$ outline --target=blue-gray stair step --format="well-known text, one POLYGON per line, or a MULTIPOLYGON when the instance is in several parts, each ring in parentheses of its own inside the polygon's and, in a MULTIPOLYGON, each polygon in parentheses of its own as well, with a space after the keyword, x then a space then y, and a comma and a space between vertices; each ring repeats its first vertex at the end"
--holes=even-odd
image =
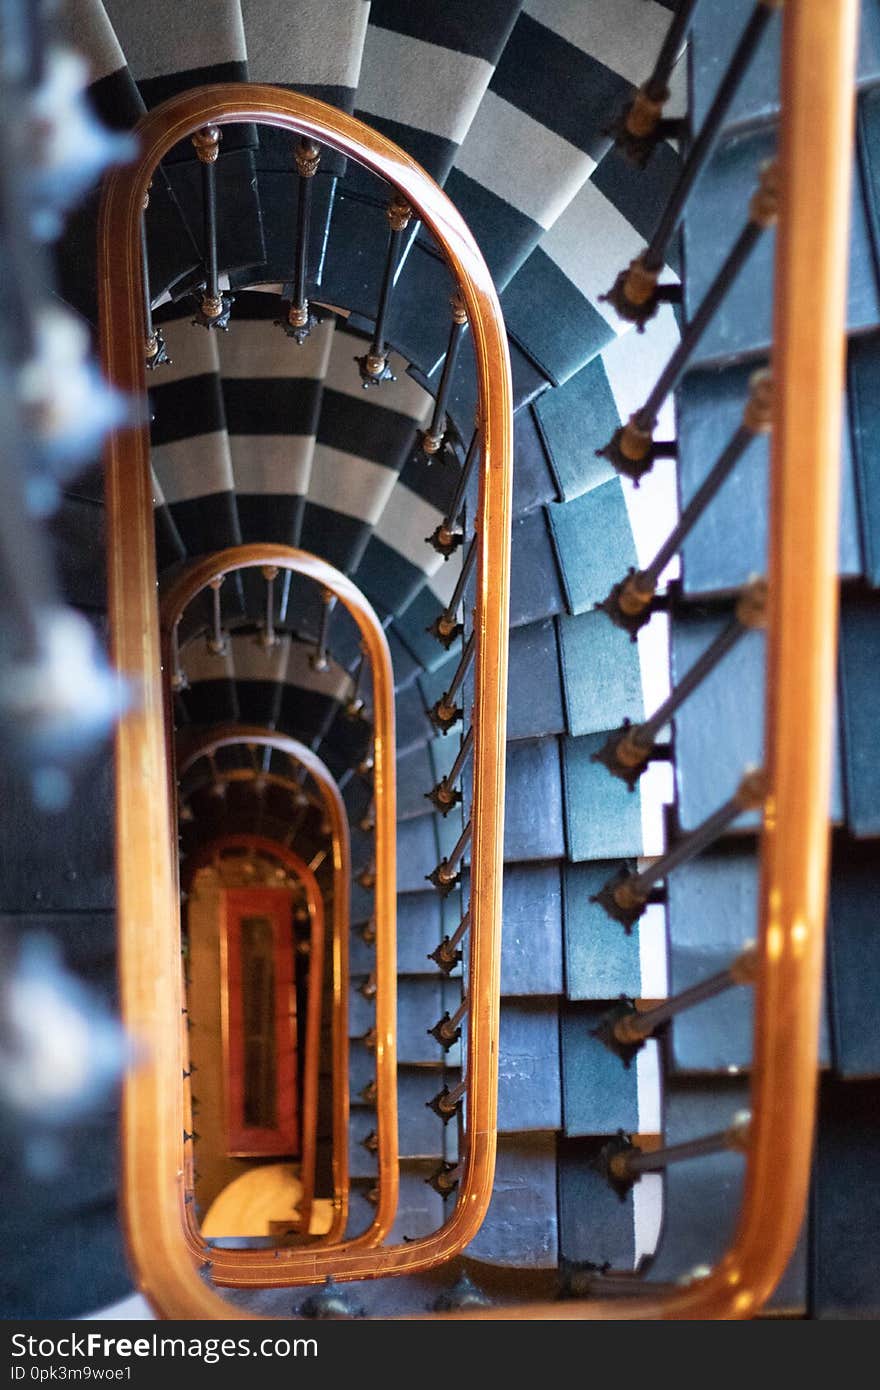
POLYGON ((641 977, 638 923, 628 935, 620 924, 610 918, 603 907, 592 899, 619 868, 620 861, 598 860, 593 862, 563 864, 563 917, 566 987, 567 996, 573 1000, 608 1000, 623 994, 636 999, 641 994, 641 977))
MULTIPOLYGON (((609 346, 623 326, 601 300, 625 264, 650 237, 673 186, 679 159, 667 143, 658 146, 646 170, 632 167, 615 149, 609 150, 594 173, 521 266, 504 291, 501 301, 510 336, 555 385, 565 383, 609 346), (580 247, 591 237, 592 257, 583 259, 580 247), (553 304, 553 313, 546 312, 546 304, 553 304)), ((677 259, 675 247, 668 254, 673 266, 677 259)))
POLYGON ((604 1172, 601 1155, 608 1140, 606 1136, 575 1138, 560 1136, 558 1149, 560 1258, 567 1265, 588 1265, 600 1270, 606 1266, 615 1271, 630 1271, 635 1265, 635 1229, 632 1191, 623 1200, 608 1182, 604 1172))
POLYGON ((510 634, 508 693, 508 739, 517 740, 562 733, 566 727, 558 645, 554 620, 550 618, 530 625, 513 629, 510 634))
MULTIPOLYGON (((444 1219, 443 1200, 425 1181, 437 1165, 435 1160, 404 1160, 400 1164, 398 1209, 391 1232, 387 1239, 389 1246, 427 1235, 441 1226, 444 1219)), ((350 1195, 350 1211, 347 1236, 351 1237, 367 1229, 374 1219, 375 1209, 366 1196, 373 1183, 369 1180, 352 1183, 350 1195)))
POLYGON ((397 746, 400 753, 414 746, 425 744, 435 732, 426 712, 426 707, 418 682, 397 691, 395 699, 396 729, 397 746))
MULTIPOLYGON (((675 717, 676 776, 679 822, 685 831, 695 827, 732 795, 746 767, 760 764, 763 754, 765 651, 765 635, 755 630, 747 632, 681 707, 675 717)), ((671 673, 674 686, 730 620, 730 615, 681 606, 676 610, 671 633, 671 673)), ((836 753, 831 805, 832 820, 839 821, 843 814, 839 757, 836 753)), ((752 812, 739 816, 733 827, 738 832, 758 826, 759 814, 752 812)))
POLYGON ((501 970, 502 996, 557 995, 562 993, 562 898, 559 862, 552 861, 532 864, 507 864, 504 871, 501 970))
POLYGON ((541 508, 515 521, 512 528, 512 545, 510 611, 510 627, 520 626, 565 610, 565 600, 546 518, 546 509, 541 508))
POLYGON ((428 886, 425 878, 436 866, 439 857, 437 835, 434 816, 430 816, 399 822, 397 834, 398 875, 398 893, 423 892, 428 886))
MULTIPOLYGON (((478 406, 477 390, 478 384, 472 336, 467 332, 462 344, 452 381, 448 402, 448 414, 460 439, 469 440, 478 406)), ((507 338, 511 368, 512 402, 515 418, 529 405, 541 396, 551 386, 547 375, 527 356, 512 338, 507 338)), ((423 383, 431 393, 436 395, 443 363, 439 360, 433 371, 423 383)))
POLYGON ((811 1317, 822 1319, 876 1319, 880 1314, 880 1196, 876 1179, 880 1157, 880 1086, 877 1081, 843 1082, 828 1076, 821 1086, 818 1126, 816 1193, 811 1277, 811 1317))
POLYGON ((52 540, 56 568, 65 599, 75 607, 99 614, 106 610, 106 566, 104 544, 104 507, 102 502, 93 502, 83 498, 64 496, 48 525, 52 540))
POLYGON ((857 844, 841 838, 835 846, 831 882, 829 912, 829 971, 835 1070, 848 1079, 880 1076, 880 1046, 873 1020, 880 991, 880 936, 877 931, 877 904, 880 899, 880 859, 875 842, 857 844))
POLYGON ((575 738, 569 737, 562 740, 564 808, 568 857, 574 861, 635 857, 642 853, 643 837, 640 793, 638 789, 631 793, 621 780, 610 775, 605 767, 592 760, 607 740, 607 733, 597 733, 575 738))
POLYGON ((840 646, 840 723, 843 748, 846 821, 851 832, 859 838, 880 834, 880 772, 874 754, 880 694, 876 677, 880 655, 880 602, 876 593, 861 595, 846 593, 841 610, 840 646))
MULTIPOLYGON (((690 64, 691 120, 695 129, 701 126, 753 7, 753 0, 701 0, 696 9, 691 29, 691 60, 690 64)), ((728 127, 749 124, 770 118, 778 114, 782 27, 780 15, 774 15, 731 105, 726 121, 728 127)), ((880 75, 880 6, 876 0, 862 0, 858 71, 859 84, 872 82, 880 75)))
MULTIPOLYGON (((767 572, 767 511, 769 503, 768 438, 755 437, 714 499, 685 540, 681 553, 683 589, 689 595, 723 593, 742 586, 754 574, 767 572)), ((685 378, 677 395, 679 453, 678 458, 679 504, 683 510, 713 466, 724 444, 739 427, 755 363, 742 363, 725 367, 691 371, 685 378)), ((856 443, 851 450, 850 432, 845 419, 842 437, 841 529, 838 564, 843 575, 857 575, 863 570, 853 474, 861 458, 858 413, 851 414, 856 443)), ((863 359, 857 339, 851 347, 850 399, 854 407, 858 399, 854 386, 860 379, 863 359)), ((870 435, 865 441, 870 458, 870 435)), ((866 385, 871 381, 869 366, 866 385)))
MULTIPOLYGON (((436 1064, 445 1058, 439 1043, 428 1032, 441 1018, 445 1005, 441 978, 436 974, 431 976, 401 976, 398 981, 398 1028, 397 1045, 399 1062, 409 1064, 436 1064)), ((359 990, 362 980, 352 980, 349 1002, 349 1036, 360 1039, 375 1024, 375 1004, 373 999, 365 999, 359 990)), ((445 1055, 448 1065, 457 1065, 459 1049, 457 1043, 445 1055)))
POLYGON ((430 813, 431 805, 425 796, 435 783, 429 743, 414 746, 397 758, 397 812, 399 820, 430 813))
POLYGON ((498 1143, 495 1175, 490 1206, 480 1231, 467 1248, 468 1255, 480 1260, 516 1268, 556 1268, 558 1257, 556 1134, 522 1134, 512 1138, 501 1136, 498 1143))
POLYGON ((502 999, 499 1044, 499 1133, 515 1133, 538 1130, 558 1130, 561 1126, 561 1096, 559 1054, 559 1026, 556 998, 530 999, 502 999))
POLYGON ((575 614, 585 612, 606 597, 613 584, 617 583, 637 560, 621 481, 615 477, 569 502, 550 505, 546 510, 563 585, 566 611, 575 614))
MULTIPOLYGON (((566 853, 563 821, 559 740, 550 738, 509 743, 506 753, 504 856, 506 862, 527 862, 560 858, 566 853)), ((471 794, 471 770, 468 766, 463 777, 464 805, 469 805, 471 794)))
POLYGON ((574 615, 563 614, 557 619, 564 688, 567 731, 576 736, 598 732, 617 716, 617 723, 622 725, 624 718, 637 723, 643 715, 642 687, 638 648, 622 630, 614 626, 602 611, 593 610, 574 615))
MULTIPOLYGON (((110 909, 114 906, 113 767, 106 754, 74 777, 71 804, 63 813, 7 817, 4 834, 0 842, 0 910, 7 912, 65 912, 110 909)), ((32 805, 32 795, 28 780, 20 776, 7 758, 0 767, 0 799, 5 807, 32 805)))
MULTIPOLYGON (((685 282, 685 314, 692 317, 745 221, 761 162, 774 157, 778 146, 776 130, 763 129, 731 137, 720 146, 707 166, 689 202, 683 225, 684 256, 688 271, 685 282)), ((775 232, 765 232, 732 286, 692 358, 693 363, 727 359, 735 354, 766 352, 770 345, 775 232)), ((847 319, 850 331, 865 329, 880 319, 880 295, 864 200, 857 179, 853 186, 847 319)))
POLYGON ((561 386, 547 391, 539 397, 532 408, 545 446, 549 465, 557 485, 557 500, 570 501, 613 477, 615 472, 608 462, 596 456, 596 450, 606 444, 620 423, 617 408, 601 358, 595 358, 561 386))
POLYGON ((852 455, 859 506, 865 577, 872 586, 880 588, 880 335, 874 333, 850 342, 848 381, 849 420, 852 434, 852 455))
POLYGON ((639 1104, 636 1062, 627 1065, 594 1034, 613 1005, 608 1001, 563 1001, 561 1005, 561 1048, 564 1132, 569 1136, 611 1135, 619 1131, 639 1132, 639 1104))
MULTIPOLYGON (((743 1154, 725 1152, 670 1165, 664 1173, 664 1222, 657 1254, 649 1269, 648 1279, 664 1282, 678 1280, 700 1266, 714 1266, 731 1243, 742 1198, 745 1166, 743 1154)), ((715 1078, 712 1083, 675 1081, 667 1086, 665 1111, 664 1144, 669 1145, 715 1133, 727 1127, 735 1113, 748 1108, 748 1088, 742 1080, 715 1078)), ((806 1305, 807 1246, 804 1232, 778 1288, 767 1306, 779 1312, 802 1313, 806 1305)))

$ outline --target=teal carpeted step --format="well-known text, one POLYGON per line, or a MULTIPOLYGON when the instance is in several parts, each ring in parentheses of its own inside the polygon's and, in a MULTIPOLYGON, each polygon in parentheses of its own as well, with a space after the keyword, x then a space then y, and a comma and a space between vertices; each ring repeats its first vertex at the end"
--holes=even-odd
POLYGON ((601 359, 594 359, 559 388, 544 392, 534 404, 533 411, 547 452, 548 462, 556 482, 559 501, 572 501, 615 475, 609 463, 596 457, 596 449, 603 446, 618 427, 619 416, 601 359))
MULTIPOLYGON (((752 575, 766 573, 767 560, 768 446, 766 436, 756 436, 684 543, 682 550, 682 583, 687 595, 722 593, 744 585, 752 575)), ((686 506, 741 423, 751 375, 759 364, 751 362, 688 373, 677 395, 679 448, 678 483, 681 508, 686 506)), ((851 421, 844 421, 842 448, 841 531, 838 565, 843 576, 861 573, 862 563, 853 473, 859 476, 860 447, 858 383, 870 381, 870 365, 862 376, 871 353, 860 353, 859 341, 851 345, 851 421), (851 451, 849 423, 855 439, 851 451)))
POLYGON ((499 1100, 498 1127, 500 1135, 539 1130, 555 1131, 561 1127, 561 1103, 558 1007, 556 998, 502 999, 499 1041, 499 1100))
POLYGON ((640 954, 640 935, 645 919, 628 934, 593 899, 608 880, 621 867, 618 860, 598 860, 594 862, 564 864, 562 881, 564 907, 562 925, 564 936, 566 994, 572 1000, 608 1000, 622 994, 635 998, 643 994, 640 954))
POLYGON ((563 782, 566 834, 569 858, 574 861, 632 857, 642 854, 643 844, 641 796, 638 790, 631 794, 624 782, 609 775, 607 769, 593 759, 607 740, 607 733, 597 733, 576 738, 568 737, 562 741, 563 782))
POLYGON ((603 1170, 602 1152, 608 1140, 603 1136, 574 1138, 562 1136, 558 1145, 560 1258, 565 1266, 600 1270, 629 1271, 636 1265, 636 1256, 634 1199, 631 1192, 622 1200, 609 1184, 603 1170))
POLYGON ((571 501, 552 505, 546 509, 564 588, 567 610, 574 614, 583 614, 605 598, 611 588, 637 560, 631 533, 622 483, 618 478, 612 478, 571 501))
POLYGON ((638 1133, 647 1128, 640 1110, 639 1072, 646 1060, 656 1062, 653 1052, 656 1043, 648 1044, 629 1066, 596 1035, 613 1004, 609 1001, 566 1001, 561 1004, 561 1056, 563 1093, 564 1129, 567 1136, 611 1135, 620 1130, 638 1133))
POLYGON ((503 1136, 499 1138, 492 1197, 487 1215, 479 1232, 466 1249, 468 1255, 480 1260, 513 1268, 556 1268, 558 1257, 556 1136, 552 1134, 523 1134, 513 1139, 503 1136))
POLYGON ((619 725, 625 721, 638 722, 643 714, 642 685, 638 649, 626 633, 613 626, 603 612, 587 611, 574 616, 563 614, 557 619, 564 688, 567 730, 574 735, 592 734, 606 727, 617 711, 619 725))
POLYGON ((834 1067, 845 1079, 880 1076, 880 1051, 875 1030, 870 1021, 880 985, 880 947, 876 930, 876 908, 880 875, 876 842, 855 843, 840 835, 834 845, 829 912, 828 957, 834 1067))

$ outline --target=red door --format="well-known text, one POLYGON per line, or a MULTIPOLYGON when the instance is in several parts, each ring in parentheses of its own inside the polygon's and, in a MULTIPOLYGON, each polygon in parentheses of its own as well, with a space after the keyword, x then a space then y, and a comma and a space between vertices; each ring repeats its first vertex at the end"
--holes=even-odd
POLYGON ((236 1156, 292 1155, 298 1153, 297 1054, 295 967, 291 893, 283 888, 229 888, 221 894, 221 934, 228 1154, 236 1156))

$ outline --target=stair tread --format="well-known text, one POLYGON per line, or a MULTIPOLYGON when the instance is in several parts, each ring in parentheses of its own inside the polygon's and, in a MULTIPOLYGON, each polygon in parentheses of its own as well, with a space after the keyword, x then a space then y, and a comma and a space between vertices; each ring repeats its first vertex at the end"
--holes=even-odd
POLYGON ((856 844, 845 839, 837 839, 832 862, 829 911, 829 969, 835 1068, 843 1077, 856 1078, 880 1075, 880 1052, 875 1029, 868 1024, 880 987, 880 945, 876 930, 876 906, 880 884, 880 868, 874 843, 856 844))

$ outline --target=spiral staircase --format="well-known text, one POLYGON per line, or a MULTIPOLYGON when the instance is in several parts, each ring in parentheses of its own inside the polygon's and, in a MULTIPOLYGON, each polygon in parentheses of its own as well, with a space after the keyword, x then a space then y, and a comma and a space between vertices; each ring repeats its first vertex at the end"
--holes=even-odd
MULTIPOLYGON (((233 1310, 265 1317, 416 1313, 544 1306, 551 1317, 575 1298, 617 1296, 699 1280, 730 1245, 743 1195, 743 1125, 752 1067, 751 955, 759 901, 760 819, 742 777, 762 759, 765 647, 760 583, 768 568, 768 420, 764 377, 772 339, 773 232, 749 212, 759 170, 778 145, 781 6, 745 0, 472 0, 428 7, 387 0, 226 0, 196 13, 168 1, 71 0, 69 34, 92 65, 92 101, 108 126, 126 130, 157 104, 209 83, 270 83, 332 104, 399 144, 438 181, 472 230, 498 290, 510 347, 514 417, 497 1155, 491 1201, 478 1233, 454 1260, 416 1274, 355 1280, 329 1290, 215 1287, 233 1310), (651 239, 732 62, 738 81, 654 276, 655 312, 645 324, 608 291, 651 239), (628 149, 618 122, 681 16, 658 137, 628 149), (704 333, 687 338, 742 224, 758 229, 704 333), (633 457, 625 433, 685 336, 687 355, 633 457), (677 545, 663 543, 711 473, 712 497, 677 545)), ((455 1101, 468 1060, 458 1029, 467 1004, 469 717, 477 695, 467 655, 467 616, 476 599, 467 541, 476 513, 474 350, 447 267, 416 217, 396 229, 387 186, 328 147, 304 174, 289 133, 246 122, 224 126, 213 148, 214 287, 203 146, 183 139, 156 170, 144 219, 150 302, 148 381, 157 565, 162 593, 201 558, 259 544, 310 552, 352 581, 378 615, 393 661, 397 803, 397 1079, 400 1184, 390 1243, 415 1242, 442 1226, 461 1176, 455 1101), (296 266, 297 216, 309 183, 304 334, 296 266), (212 287, 220 304, 221 332, 204 318, 212 287), (370 375, 378 336, 390 374, 370 375), (454 1122, 429 1103, 446 1093, 454 1122), (384 336, 375 321, 384 276, 384 336)), ((876 982, 880 783, 872 750, 880 641, 876 401, 880 367, 880 3, 862 0, 847 326, 848 350, 840 538, 841 616, 827 978, 823 995, 818 1125, 810 1199, 800 1239, 764 1314, 801 1318, 874 1317, 878 1311, 876 982)), ((186 788, 182 866, 218 833, 292 834, 332 900, 320 812, 306 803, 295 811, 260 780, 279 766, 247 741, 254 728, 295 738, 321 759, 342 791, 351 832, 349 1239, 370 1227, 376 1193, 374 823, 371 760, 373 693, 356 626, 321 586, 262 565, 227 577, 193 602, 177 631, 174 710, 179 749, 218 728, 242 728, 242 743, 186 788)), ((4 1229, 20 1255, 0 1276, 5 1316, 75 1318, 124 1299, 133 1288, 118 1209, 117 1109, 108 1106, 12 1155, 4 1229)), ((114 999, 113 765, 105 749, 64 816, 3 815, 3 911, 16 930, 54 937, 70 969, 114 999)), ((102 632, 106 613, 103 480, 98 467, 68 484, 51 526, 67 599, 102 632)), ((72 220, 58 251, 62 297, 96 323, 96 195, 72 220)), ((318 1118, 317 1188, 329 1192, 334 1134, 326 1106, 318 1118)))

